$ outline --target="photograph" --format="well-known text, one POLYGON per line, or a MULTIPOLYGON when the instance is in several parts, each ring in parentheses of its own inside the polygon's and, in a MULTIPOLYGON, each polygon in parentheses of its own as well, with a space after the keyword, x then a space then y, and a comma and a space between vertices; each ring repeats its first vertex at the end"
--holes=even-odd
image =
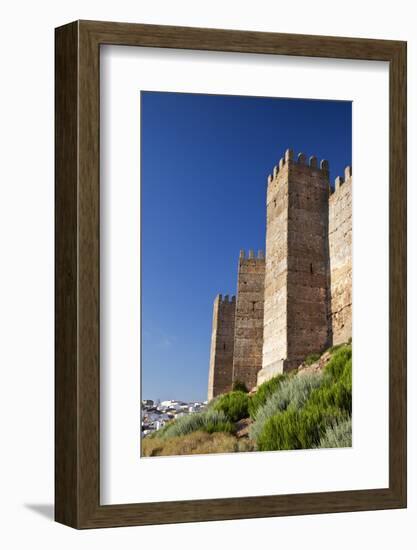
POLYGON ((141 385, 139 456, 150 457, 222 453, 328 449, 352 447, 352 192, 352 101, 343 100, 198 94, 150 90, 140 92, 141 234, 141 360, 137 370, 141 385))
POLYGON ((42 550, 126 550, 151 547, 213 550, 213 545, 250 550, 273 543, 311 550, 410 549, 416 539, 417 379, 417 338, 407 338, 417 331, 417 189, 417 165, 411 156, 417 147, 417 108, 407 100, 417 94, 417 34, 409 3, 347 6, 303 0, 290 8, 269 0, 255 3, 169 1, 107 3, 94 0, 51 3, 46 10, 36 3, 23 0, 4 4, 2 84, 2 235, 1 362, 6 378, 2 386, 2 524, 0 547, 9 550, 42 546, 42 550))

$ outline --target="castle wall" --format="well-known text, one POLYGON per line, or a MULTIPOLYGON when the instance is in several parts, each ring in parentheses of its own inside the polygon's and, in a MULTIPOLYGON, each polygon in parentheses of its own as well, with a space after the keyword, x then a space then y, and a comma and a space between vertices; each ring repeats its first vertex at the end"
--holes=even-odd
POLYGON ((258 374, 258 383, 297 366, 308 354, 323 350, 329 343, 330 336, 329 323, 329 310, 330 306, 329 285, 330 277, 328 255, 328 196, 329 190, 327 162, 323 160, 319 168, 315 156, 307 163, 305 156, 301 153, 295 161, 291 150, 287 150, 285 156, 268 179, 267 202, 266 264, 263 357, 262 371, 258 374))
POLYGON ((298 366, 309 354, 324 351, 330 344, 329 310, 330 306, 329 284, 330 280, 328 234, 328 205, 329 193, 328 164, 324 160, 319 169, 316 158, 312 156, 308 164, 304 155, 300 154, 296 162, 289 162, 288 193, 288 242, 287 311, 287 368, 298 366))
POLYGON ((282 362, 287 356, 287 301, 288 237, 288 163, 280 162, 279 169, 275 167, 273 175, 268 179, 267 196, 267 206, 265 277, 264 327, 263 338, 263 356, 262 367, 268 371, 282 372, 282 362))
POLYGON ((347 167, 345 171, 345 178, 336 178, 335 189, 329 200, 329 237, 330 259, 331 309, 331 319, 333 344, 345 343, 352 335, 352 177, 351 168, 347 167))
POLYGON ((213 326, 209 383, 209 398, 231 390, 234 381, 244 382, 249 390, 276 375, 299 366, 309 354, 321 352, 331 345, 347 342, 352 334, 352 184, 351 168, 347 166, 344 178, 336 178, 335 191, 330 194, 328 161, 322 161, 319 166, 315 157, 310 157, 309 162, 301 152, 295 160, 290 149, 285 154, 268 178, 267 196, 266 257, 250 253, 248 259, 242 251, 239 260, 238 286, 236 302, 225 303, 220 297, 214 305, 213 326))
POLYGON ((249 390, 256 386, 258 372, 262 366, 263 319, 264 307, 264 293, 265 261, 262 253, 258 252, 258 257, 254 257, 253 251, 249 253, 249 257, 245 259, 245 253, 241 252, 239 260, 238 283, 237 291, 235 323, 233 374, 233 381, 243 382, 249 390))
POLYGON ((208 389, 208 401, 220 394, 231 391, 232 387, 232 381, 234 346, 235 317, 236 301, 234 295, 230 302, 228 296, 218 295, 214 301, 210 358, 208 389))

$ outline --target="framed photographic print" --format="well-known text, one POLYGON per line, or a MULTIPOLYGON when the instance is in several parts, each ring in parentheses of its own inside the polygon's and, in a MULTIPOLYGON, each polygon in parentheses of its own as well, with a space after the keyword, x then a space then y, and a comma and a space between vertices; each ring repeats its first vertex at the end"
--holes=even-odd
POLYGON ((406 42, 84 21, 76 21, 56 29, 56 520, 75 529, 396 508, 406 507, 406 42))

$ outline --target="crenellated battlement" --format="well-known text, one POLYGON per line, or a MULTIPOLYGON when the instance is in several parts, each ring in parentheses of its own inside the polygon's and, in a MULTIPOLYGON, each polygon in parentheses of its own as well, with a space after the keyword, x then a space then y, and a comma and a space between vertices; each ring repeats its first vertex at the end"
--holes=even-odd
POLYGON ((322 159, 319 167, 317 157, 313 155, 309 157, 307 162, 307 156, 302 152, 298 153, 297 158, 294 157, 294 153, 292 149, 287 149, 283 157, 279 161, 278 165, 274 166, 272 173, 268 175, 267 181, 268 185, 275 181, 283 170, 285 168, 291 165, 301 167, 309 168, 316 171, 320 170, 327 179, 329 175, 329 164, 326 159, 322 159))
POLYGON ((264 261, 265 258, 263 250, 258 250, 256 257, 253 249, 248 250, 248 254, 246 257, 246 252, 243 248, 242 250, 241 248, 239 256, 239 260, 243 260, 247 259, 252 260, 259 260, 264 261))
POLYGON ((331 196, 338 192, 341 187, 346 183, 351 183, 352 175, 352 167, 350 166, 346 166, 344 172, 344 177, 341 176, 337 176, 334 181, 334 189, 331 189, 331 196))
POLYGON ((236 301, 236 296, 232 294, 231 298, 228 294, 223 296, 222 294, 218 294, 215 299, 215 303, 224 304, 234 304, 236 301))

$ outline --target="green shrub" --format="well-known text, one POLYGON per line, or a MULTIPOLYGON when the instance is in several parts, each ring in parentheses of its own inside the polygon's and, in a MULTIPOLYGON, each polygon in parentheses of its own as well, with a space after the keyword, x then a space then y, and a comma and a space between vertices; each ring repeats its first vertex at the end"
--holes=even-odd
POLYGON ((321 448, 333 448, 352 447, 352 421, 350 417, 347 418, 334 422, 329 426, 327 427, 325 433, 321 438, 318 447, 321 448))
POLYGON ((320 359, 321 355, 317 353, 312 353, 305 358, 304 363, 308 365, 311 365, 316 362, 320 359))
POLYGON ((295 376, 285 378, 279 385, 275 392, 269 397, 264 405, 257 410, 256 414, 256 418, 250 429, 250 437, 257 441, 261 433, 266 422, 273 416, 280 411, 284 411, 291 406, 292 410, 298 410, 306 403, 311 393, 314 389, 319 387, 322 382, 322 377, 321 373, 305 373, 295 376))
POLYGON ((250 437, 256 441, 257 449, 262 450, 300 449, 322 446, 348 446, 351 439, 351 424, 349 425, 352 406, 352 354, 350 345, 343 345, 334 350, 331 358, 323 373, 299 373, 292 377, 288 376, 278 384, 276 389, 256 411, 254 424, 250 427, 250 437))
POLYGON ((232 390, 235 391, 240 391, 246 393, 248 393, 248 389, 246 385, 242 382, 238 380, 236 380, 233 384, 232 390))
POLYGON ((340 378, 340 382, 344 384, 351 392, 352 388, 352 358, 349 358, 346 362, 344 369, 340 378))
POLYGON ((352 402, 351 391, 349 391, 343 383, 337 382, 329 386, 325 385, 315 390, 312 393, 308 403, 314 405, 323 410, 329 407, 334 407, 346 411, 347 413, 351 413, 352 402))
POLYGON ((230 421, 222 411, 209 410, 199 413, 193 413, 179 418, 169 423, 156 433, 158 438, 165 439, 173 437, 182 436, 197 431, 202 431, 207 433, 222 432, 233 433, 235 430, 234 424, 230 421))
POLYGON ((218 397, 213 405, 212 410, 223 413, 227 419, 233 422, 236 422, 241 419, 249 417, 248 406, 249 408, 249 396, 245 393, 241 391, 234 391, 218 397))
POLYGON ((292 408, 276 414, 268 419, 264 425, 262 430, 257 439, 257 450, 264 451, 302 449, 312 448, 319 445, 328 425, 335 419, 339 418, 340 414, 337 410, 330 409, 323 411, 313 407, 307 407, 300 410, 296 410, 292 408))
POLYGON ((323 385, 312 392, 309 400, 309 404, 313 404, 323 410, 329 407, 336 407, 350 415, 352 410, 352 366, 351 349, 347 346, 339 349, 326 367, 324 381, 323 385))
POLYGON ((326 377, 333 381, 338 380, 341 376, 344 370, 347 363, 352 357, 352 350, 350 345, 343 345, 336 350, 333 354, 330 362, 326 365, 325 370, 326 377))
POLYGON ((263 406, 271 395, 276 392, 278 388, 282 381, 286 379, 286 376, 282 374, 274 377, 260 385, 257 389, 256 393, 252 395, 249 404, 249 413, 251 418, 255 420, 258 409, 263 406))

